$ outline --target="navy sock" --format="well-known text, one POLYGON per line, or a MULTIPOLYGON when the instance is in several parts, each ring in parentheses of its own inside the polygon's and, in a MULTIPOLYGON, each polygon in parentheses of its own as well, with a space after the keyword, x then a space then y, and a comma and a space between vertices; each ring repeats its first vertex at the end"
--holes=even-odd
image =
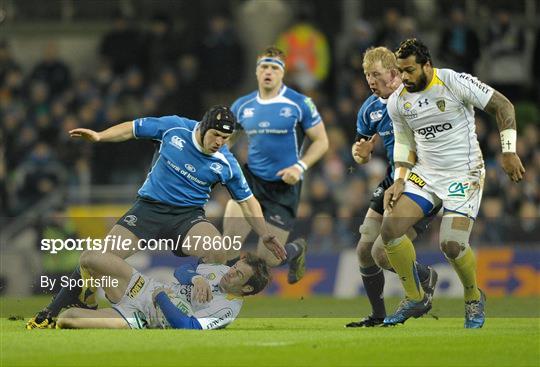
POLYGON ((418 275, 419 281, 422 282, 428 279, 430 274, 429 268, 427 266, 420 263, 416 262, 416 266, 418 275))
POLYGON ((376 265, 365 268, 361 267, 360 270, 365 290, 372 308, 372 316, 376 318, 384 318, 386 315, 385 305, 383 295, 384 284, 385 282, 383 270, 376 265))
MULTIPOLYGON (((71 288, 62 288, 47 307, 51 312, 52 317, 56 317, 64 307, 79 301, 79 296, 81 291, 80 287, 75 286, 71 288)), ((81 279, 80 268, 78 265, 77 267, 70 277, 72 279, 78 280, 81 279)))
POLYGON ((287 258, 285 262, 289 263, 294 260, 298 257, 301 251, 301 250, 300 246, 293 242, 289 242, 291 243, 287 243, 284 247, 287 253, 287 258))

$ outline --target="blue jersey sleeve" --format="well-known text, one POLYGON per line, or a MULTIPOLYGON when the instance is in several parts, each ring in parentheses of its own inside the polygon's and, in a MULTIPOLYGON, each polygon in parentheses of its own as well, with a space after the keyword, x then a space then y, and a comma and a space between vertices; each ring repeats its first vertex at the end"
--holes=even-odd
POLYGON ((180 284, 187 285, 193 285, 192 281, 193 277, 199 275, 196 271, 196 269, 194 265, 190 264, 185 264, 181 266, 180 266, 176 269, 174 273, 174 277, 178 280, 180 284))
POLYGON ((372 130, 368 122, 364 118, 368 102, 366 101, 362 106, 359 111, 357 117, 357 127, 356 131, 358 136, 370 137, 374 135, 376 132, 372 130))
POLYGON ((300 107, 302 111, 302 118, 301 125, 304 131, 316 125, 321 122, 321 118, 317 109, 311 98, 305 96, 300 104, 300 107))
POLYGON ((197 318, 188 316, 185 314, 173 304, 165 292, 160 292, 155 299, 157 304, 162 311, 168 323, 175 329, 195 329, 202 330, 202 327, 197 318))
POLYGON ((224 183, 233 199, 238 202, 246 200, 253 195, 249 186, 238 163, 234 157, 230 152, 227 152, 226 156, 229 162, 231 170, 231 176, 224 183))
POLYGON ((240 107, 241 107, 244 100, 244 98, 238 98, 231 106, 231 110, 235 116, 238 122, 236 127, 239 129, 243 129, 243 126, 240 119, 240 107))
POLYGON ((136 138, 141 138, 161 140, 164 133, 168 130, 175 127, 182 127, 181 119, 177 116, 166 116, 158 118, 154 117, 149 117, 141 118, 134 120, 134 124, 133 133, 136 138))

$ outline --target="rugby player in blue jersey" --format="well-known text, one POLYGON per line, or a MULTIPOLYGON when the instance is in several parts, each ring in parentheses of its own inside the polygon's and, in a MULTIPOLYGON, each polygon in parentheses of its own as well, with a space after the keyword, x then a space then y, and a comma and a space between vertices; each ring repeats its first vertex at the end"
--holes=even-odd
MULTIPOLYGON (((370 205, 360 229, 361 237, 357 246, 357 252, 362 279, 372 310, 371 314, 357 322, 351 322, 345 326, 350 327, 372 327, 382 324, 386 314, 383 292, 385 279, 383 269, 393 270, 386 255, 380 233, 384 210, 383 206, 384 193, 393 183, 394 161, 393 162, 394 140, 393 124, 387 112, 387 99, 401 83, 394 54, 385 47, 378 47, 367 50, 363 59, 363 68, 368 85, 374 94, 365 100, 358 113, 356 142, 352 147, 352 154, 355 161, 360 164, 368 162, 377 141, 382 137, 389 165, 386 177, 380 183, 373 194, 370 205)), ((416 267, 421 285, 429 296, 433 295, 437 279, 437 274, 431 267, 416 263, 416 267)), ((440 206, 432 211, 432 215, 417 224, 406 234, 412 239, 425 230, 429 222, 439 210, 440 206)))
MULTIPOLYGON (((140 244, 140 240, 159 239, 172 239, 176 245, 173 251, 177 256, 198 256, 203 262, 224 263, 227 255, 226 240, 214 225, 206 219, 203 207, 208 200, 211 189, 217 182, 225 185, 252 228, 261 238, 263 243, 275 257, 283 260, 287 257, 282 245, 268 229, 259 203, 252 193, 236 160, 225 145, 236 128, 236 118, 229 108, 224 106, 215 106, 208 111, 200 122, 177 116, 139 118, 133 121, 121 123, 101 132, 80 128, 70 131, 71 137, 81 137, 93 142, 120 142, 132 139, 151 139, 160 142, 159 153, 143 185, 138 192, 138 197, 131 209, 122 216, 108 234, 128 240, 133 244, 140 244), (213 246, 209 251, 208 246, 195 246, 196 242, 190 238, 211 238, 213 246)), ((82 295, 80 287, 62 288, 49 305, 28 322, 27 328, 46 328, 55 323, 54 319, 63 308, 70 305, 87 306, 94 304, 94 292, 90 290, 82 295)), ((123 259, 142 249, 135 245, 128 249, 107 250, 123 259)), ((71 279, 81 279, 80 267, 71 275, 71 279)), ((87 251, 81 255, 82 260, 93 251, 87 251)))
MULTIPOLYGON (((256 74, 258 85, 257 90, 236 100, 231 108, 248 139, 248 154, 247 163, 244 167, 244 174, 253 193, 260 203, 270 231, 275 235, 280 243, 286 243, 297 213, 303 174, 321 158, 328 148, 328 141, 325 128, 317 109, 311 99, 284 85, 283 80, 285 72, 285 54, 277 47, 267 47, 257 59, 256 74), (303 151, 303 143, 306 135, 312 143, 303 151)), ((285 245, 287 259, 283 261, 273 255, 260 240, 257 253, 273 267, 288 262, 289 266, 288 283, 295 283, 301 279, 305 271, 306 242, 302 239, 298 239, 285 245)), ((230 200, 225 211, 224 234, 229 236, 238 235, 245 239, 251 229, 241 217, 245 217, 236 202, 230 200)), ((230 257, 238 256, 237 252, 230 257)))

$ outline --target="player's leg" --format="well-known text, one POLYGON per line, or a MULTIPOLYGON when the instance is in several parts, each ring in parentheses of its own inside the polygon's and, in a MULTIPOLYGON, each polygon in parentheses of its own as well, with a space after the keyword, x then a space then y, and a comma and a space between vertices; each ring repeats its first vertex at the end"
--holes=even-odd
POLYGON ((98 310, 92 310, 74 307, 66 310, 59 315, 56 325, 61 329, 85 329, 89 328, 98 329, 130 329, 129 325, 123 317, 118 312, 111 308, 107 308, 98 310))
POLYGON ((458 275, 464 287, 464 294, 466 314, 465 323, 465 328, 478 328, 482 327, 485 319, 484 310, 485 297, 478 287, 476 275, 476 258, 469 244, 469 239, 473 224, 473 220, 458 213, 446 212, 443 217, 440 230, 440 246, 445 256, 458 275))
POLYGON ((348 327, 371 327, 381 324, 386 316, 386 312, 383 294, 385 280, 383 270, 376 262, 372 255, 373 244, 379 235, 383 216, 370 207, 367 212, 363 222, 359 229, 361 236, 358 242, 356 249, 359 264, 359 268, 365 290, 372 310, 370 315, 357 322, 352 322, 346 325, 348 327))
MULTIPOLYGON (((92 280, 103 279, 103 277, 111 277, 108 279, 116 281, 114 284, 108 282, 102 287, 108 299, 112 302, 116 303, 120 301, 126 290, 134 270, 132 266, 128 264, 125 260, 112 253, 100 253, 96 251, 85 251, 81 256, 80 263, 82 278, 86 283, 92 280)), ((84 293, 86 287, 83 290, 84 293)))
POLYGON ((441 249, 459 277, 464 287, 465 309, 465 328, 482 328, 485 318, 484 310, 485 295, 478 289, 476 275, 476 258, 469 244, 470 234, 480 206, 485 172, 481 169, 469 172, 465 175, 458 177, 445 177, 441 182, 441 195, 445 195, 443 200, 444 212, 441 224, 439 240, 441 249))
MULTIPOLYGON (((226 206, 223 221, 223 237, 231 239, 238 240, 242 245, 251 231, 251 227, 243 215, 243 213, 238 203, 233 200, 229 200, 226 206)), ((228 261, 234 260, 240 256, 240 249, 232 248, 228 251, 227 258, 228 261)))
POLYGON ((416 255, 412 241, 406 235, 410 228, 424 216, 424 212, 421 206, 408 196, 404 194, 399 198, 391 212, 383 218, 381 229, 381 236, 388 259, 392 267, 399 276, 405 290, 407 298, 414 301, 420 301, 425 297, 419 281, 416 266, 416 255))

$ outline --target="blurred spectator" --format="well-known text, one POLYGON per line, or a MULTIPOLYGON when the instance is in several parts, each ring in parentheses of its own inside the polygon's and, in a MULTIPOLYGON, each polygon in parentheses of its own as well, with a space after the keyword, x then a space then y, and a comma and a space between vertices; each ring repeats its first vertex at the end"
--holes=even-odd
POLYGON ((403 40, 400 33, 399 27, 401 15, 397 9, 393 8, 388 8, 385 10, 383 23, 377 32, 375 39, 375 44, 378 46, 384 46, 388 48, 393 51, 397 49, 399 45, 403 40))
POLYGON ((289 84, 298 89, 303 93, 313 97, 317 89, 326 79, 330 71, 330 51, 327 37, 314 25, 308 22, 308 16, 306 12, 302 12, 299 16, 298 22, 294 24, 279 36, 276 46, 284 51, 286 56, 286 71, 289 84))
POLYGON ((66 181, 66 172, 60 163, 56 160, 50 146, 43 142, 39 142, 30 152, 28 156, 18 168, 15 173, 15 179, 19 182, 17 196, 19 200, 17 206, 19 210, 26 208, 36 203, 46 195, 53 192, 54 190, 66 181))
POLYGON ((529 75, 534 76, 534 84, 533 86, 536 98, 536 102, 540 105, 540 74, 537 69, 540 64, 540 28, 536 31, 535 39, 531 68, 529 75))
POLYGON ((100 44, 99 53, 110 66, 115 74, 122 74, 132 67, 141 67, 144 61, 143 52, 143 37, 142 33, 131 25, 129 19, 118 13, 115 17, 112 30, 105 34, 100 44))
POLYGON ((42 61, 35 66, 30 76, 30 81, 41 81, 46 84, 52 97, 58 96, 62 92, 71 85, 71 73, 68 67, 59 57, 59 52, 57 43, 53 41, 49 41, 45 47, 42 61))
POLYGON ((174 67, 180 54, 181 40, 174 32, 172 19, 167 15, 156 15, 152 20, 149 34, 146 37, 144 45, 145 59, 144 58, 145 68, 145 75, 148 81, 158 77, 162 69, 174 67))
POLYGON ((519 66, 524 64, 525 36, 523 27, 519 22, 513 21, 511 13, 504 9, 499 9, 493 19, 488 31, 487 47, 486 51, 489 58, 488 64, 489 68, 489 83, 511 100, 518 99, 521 95, 520 89, 523 83, 527 81, 528 75, 527 70, 519 66))
POLYGON ((204 72, 202 75, 202 83, 208 99, 206 104, 211 105, 229 101, 231 95, 242 82, 244 67, 244 50, 231 23, 229 18, 222 14, 218 14, 210 17, 207 30, 200 46, 200 58, 201 68, 204 72))
POLYGON ((451 13, 449 24, 442 33, 439 45, 439 58, 451 68, 457 71, 473 74, 474 64, 478 60, 480 47, 478 38, 474 30, 466 24, 465 14, 461 8, 454 8, 451 13))
POLYGON ((6 81, 7 76, 10 71, 16 70, 20 70, 20 66, 18 64, 14 59, 10 51, 8 43, 6 40, 0 40, 0 86, 3 85, 6 81))

